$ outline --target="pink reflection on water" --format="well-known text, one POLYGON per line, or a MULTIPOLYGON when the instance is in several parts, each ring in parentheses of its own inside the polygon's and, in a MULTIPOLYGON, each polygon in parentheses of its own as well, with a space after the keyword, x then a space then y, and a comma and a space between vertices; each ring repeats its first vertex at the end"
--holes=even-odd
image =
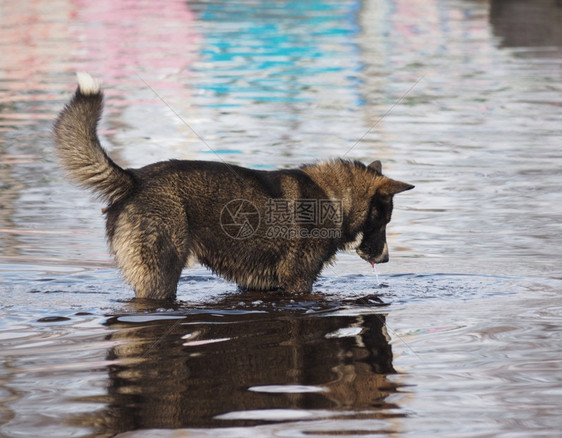
POLYGON ((8 2, 3 4, 0 16, 0 49, 2 53, 0 60, 0 78, 4 83, 3 88, 10 94, 23 90, 52 91, 52 85, 49 79, 61 72, 88 71, 103 79, 103 83, 116 83, 125 81, 133 75, 144 73, 160 81, 157 86, 169 89, 178 86, 176 81, 165 79, 183 71, 196 59, 201 38, 193 25, 195 17, 185 1, 177 0, 156 1, 148 0, 54 0, 8 2))
MULTIPOLYGON (((94 2, 87 0, 74 0, 76 26, 72 30, 75 35, 76 46, 74 56, 86 70, 114 79, 139 72, 151 72, 159 75, 174 74, 186 69, 195 59, 200 38, 194 30, 194 15, 188 8, 186 2, 174 0, 159 2, 148 0, 101 0, 94 2)), ((165 88, 169 89, 173 84, 166 81, 165 88)))

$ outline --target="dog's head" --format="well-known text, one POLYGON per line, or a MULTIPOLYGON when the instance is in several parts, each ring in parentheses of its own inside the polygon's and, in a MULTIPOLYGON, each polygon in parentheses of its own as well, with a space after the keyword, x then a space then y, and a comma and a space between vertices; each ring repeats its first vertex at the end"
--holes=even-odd
POLYGON ((388 262, 389 258, 388 248, 386 240, 386 226, 390 222, 393 208, 393 196, 401 192, 415 188, 409 184, 387 178, 382 175, 382 166, 380 161, 375 161, 368 166, 377 172, 380 183, 377 187, 376 191, 370 200, 369 210, 367 216, 362 232, 362 239, 356 251, 360 257, 372 264, 388 262))

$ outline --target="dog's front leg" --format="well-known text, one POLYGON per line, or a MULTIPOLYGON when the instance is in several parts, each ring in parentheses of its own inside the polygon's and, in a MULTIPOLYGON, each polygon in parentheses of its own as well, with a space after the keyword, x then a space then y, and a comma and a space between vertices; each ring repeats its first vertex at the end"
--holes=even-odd
POLYGON ((314 281, 304 278, 292 278, 281 283, 280 287, 283 292, 290 293, 311 293, 313 284, 314 281))
POLYGON ((285 266, 279 277, 279 285, 282 291, 289 293, 311 293, 313 284, 320 270, 312 268, 301 260, 291 266, 285 266))
POLYGON ((285 258, 283 262, 279 265, 278 270, 279 286, 284 292, 291 293, 311 293, 313 285, 321 271, 325 260, 330 257, 315 252, 301 246, 300 248, 295 248, 289 256, 285 258))

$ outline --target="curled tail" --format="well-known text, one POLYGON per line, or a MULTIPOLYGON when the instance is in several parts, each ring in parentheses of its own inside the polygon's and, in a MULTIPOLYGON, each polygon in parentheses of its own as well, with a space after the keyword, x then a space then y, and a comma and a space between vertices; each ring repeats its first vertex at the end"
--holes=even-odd
POLYGON ((110 203, 114 203, 127 196, 134 189, 134 178, 132 173, 118 166, 106 153, 100 144, 97 134, 97 125, 101 117, 103 106, 103 94, 98 83, 87 73, 78 73, 78 87, 72 99, 60 113, 54 127, 54 132, 57 152, 64 168, 72 179, 82 185, 93 189, 101 198, 110 203))

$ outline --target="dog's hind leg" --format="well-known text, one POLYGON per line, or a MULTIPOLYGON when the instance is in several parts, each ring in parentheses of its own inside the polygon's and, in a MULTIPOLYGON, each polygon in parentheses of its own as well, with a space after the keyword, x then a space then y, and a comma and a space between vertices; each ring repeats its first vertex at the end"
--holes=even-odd
POLYGON ((115 258, 125 280, 133 287, 137 298, 148 299, 175 299, 177 286, 182 270, 186 263, 188 252, 187 246, 177 234, 169 230, 161 221, 145 217, 137 216, 133 218, 125 213, 128 217, 120 218, 122 226, 117 225, 111 240, 111 245, 115 258))

